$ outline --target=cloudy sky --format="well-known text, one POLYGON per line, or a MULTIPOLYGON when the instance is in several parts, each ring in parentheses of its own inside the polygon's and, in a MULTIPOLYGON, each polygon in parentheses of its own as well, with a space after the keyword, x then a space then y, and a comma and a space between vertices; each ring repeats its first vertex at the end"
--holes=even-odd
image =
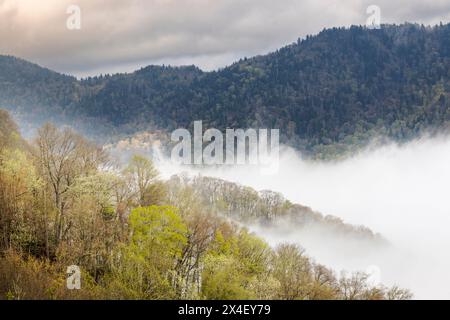
POLYGON ((149 64, 195 64, 205 70, 211 70, 225 66, 242 57, 266 53, 310 34, 314 34, 326 27, 365 24, 368 17, 366 10, 369 5, 378 5, 381 10, 381 23, 401 23, 406 21, 433 24, 450 21, 450 0, 361 0, 156 0, 0 0, 0 53, 21 57, 58 71, 83 76, 98 74, 130 71, 149 64), (75 17, 66 11, 71 4, 80 7, 81 29, 72 31, 67 28, 67 20, 75 17))

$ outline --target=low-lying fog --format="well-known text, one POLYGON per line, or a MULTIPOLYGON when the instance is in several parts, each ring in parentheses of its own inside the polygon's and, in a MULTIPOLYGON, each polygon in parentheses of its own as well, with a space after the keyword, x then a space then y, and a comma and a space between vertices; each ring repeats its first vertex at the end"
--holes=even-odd
MULTIPOLYGON (((257 168, 241 167, 227 167, 202 169, 201 174, 218 177, 250 186, 258 190, 268 189, 281 192, 287 199, 310 207, 325 214, 335 215, 352 224, 362 224, 381 234, 391 242, 391 249, 381 252, 372 252, 370 247, 366 247, 367 254, 352 254, 352 249, 338 252, 334 249, 327 250, 321 243, 320 235, 301 244, 314 259, 337 270, 358 270, 379 269, 380 281, 389 285, 395 284, 411 289, 417 299, 442 298, 450 298, 450 138, 432 138, 419 140, 402 146, 393 144, 375 149, 370 149, 347 160, 331 163, 303 161, 293 150, 285 150, 281 153, 279 171, 273 175, 261 175, 257 168)), ((293 242, 298 241, 295 231, 287 236, 272 234, 253 228, 271 244, 288 241, 293 242)), ((178 168, 165 162, 160 164, 160 170, 166 175, 186 171, 186 167, 178 168)))

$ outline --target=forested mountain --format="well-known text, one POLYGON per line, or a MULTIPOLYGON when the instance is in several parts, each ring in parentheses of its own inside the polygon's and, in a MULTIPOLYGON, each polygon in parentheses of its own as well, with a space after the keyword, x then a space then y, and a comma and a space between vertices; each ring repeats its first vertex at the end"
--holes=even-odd
POLYGON ((193 66, 185 67, 149 66, 133 73, 102 76, 80 80, 53 72, 12 57, 0 57, 0 105, 12 111, 24 122, 49 119, 70 124, 92 136, 112 138, 151 129, 171 130, 180 127, 188 127, 196 120, 204 120, 205 127, 228 128, 264 127, 281 129, 282 141, 311 155, 319 157, 339 155, 356 146, 365 144, 374 136, 383 136, 400 141, 414 137, 426 131, 449 128, 450 114, 450 25, 427 27, 410 24, 399 25, 387 25, 378 30, 371 30, 361 27, 327 29, 315 36, 310 36, 270 54, 241 60, 226 68, 212 72, 204 72, 193 66))

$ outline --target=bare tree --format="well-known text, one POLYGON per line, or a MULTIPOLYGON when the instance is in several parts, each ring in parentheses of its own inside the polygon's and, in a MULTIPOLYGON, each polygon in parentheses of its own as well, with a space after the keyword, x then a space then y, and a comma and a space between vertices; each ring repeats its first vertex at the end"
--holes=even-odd
POLYGON ((312 281, 312 274, 311 270, 312 266, 308 258, 304 253, 304 250, 297 245, 289 244, 282 244, 275 250, 273 266, 273 276, 279 281, 281 286, 279 296, 279 298, 286 300, 307 299, 309 298, 310 288, 312 281))
POLYGON ((61 240, 66 230, 65 219, 65 210, 68 203, 68 199, 65 195, 77 177, 90 174, 106 163, 108 158, 106 154, 103 150, 68 128, 61 130, 50 124, 46 124, 42 128, 38 130, 38 135, 36 139, 36 144, 38 148, 38 153, 37 155, 40 166, 53 194, 54 203, 57 213, 54 229, 56 244, 61 240))
POLYGON ((134 155, 131 160, 127 168, 125 169, 124 173, 131 181, 133 185, 135 194, 136 194, 139 205, 142 206, 146 205, 146 197, 148 197, 148 193, 150 188, 153 184, 157 182, 158 172, 154 166, 151 160, 144 157, 138 155, 134 155))

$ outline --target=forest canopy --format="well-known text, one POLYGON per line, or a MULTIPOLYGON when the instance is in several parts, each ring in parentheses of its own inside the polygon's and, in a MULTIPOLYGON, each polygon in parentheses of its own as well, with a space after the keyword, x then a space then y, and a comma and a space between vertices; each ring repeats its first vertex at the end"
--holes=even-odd
MULTIPOLYGON (((211 186, 231 187, 239 200, 237 216, 257 215, 260 210, 263 218, 276 219, 277 214, 288 214, 294 205, 279 198, 281 206, 264 204, 264 198, 238 186, 225 185, 223 181, 200 178, 193 183, 176 183, 176 178, 166 181, 160 179, 158 172, 150 159, 137 155, 133 157, 125 167, 117 167, 108 154, 94 143, 68 128, 59 129, 49 123, 41 127, 33 141, 25 142, 20 136, 15 125, 6 112, 1 111, 0 119, 0 299, 287 299, 408 299, 412 296, 408 290, 380 285, 375 286, 368 283, 368 275, 360 272, 338 275, 330 269, 312 260, 300 246, 288 243, 273 247, 235 222, 226 213, 235 200, 219 198, 217 193, 214 202, 198 195, 211 186), (79 266, 82 273, 81 290, 67 290, 66 285, 66 269, 73 265, 79 266), (256 203, 259 209, 249 210, 256 203)), ((300 213, 314 217, 320 221, 320 217, 303 207, 300 213)), ((366 230, 356 230, 365 235, 372 235, 366 230)), ((275 199, 277 194, 266 194, 271 199, 275 199)), ((341 222, 331 222, 342 226, 341 222)))
POLYGON ((281 142, 300 150, 306 155, 318 158, 335 158, 366 145, 377 137, 403 142, 423 134, 448 129, 450 118, 449 98, 450 86, 450 24, 428 27, 412 24, 385 25, 380 29, 371 30, 364 27, 337 28, 327 29, 314 36, 309 36, 270 54, 241 60, 228 67, 212 72, 205 72, 195 67, 148 66, 133 73, 97 76, 80 80, 48 70, 14 57, 0 56, 0 105, 12 111, 27 125, 51 120, 60 124, 69 124, 97 139, 110 142, 142 131, 159 129, 168 132, 178 128, 189 128, 195 120, 203 120, 206 127, 222 130, 229 128, 258 128, 281 129, 281 142))

